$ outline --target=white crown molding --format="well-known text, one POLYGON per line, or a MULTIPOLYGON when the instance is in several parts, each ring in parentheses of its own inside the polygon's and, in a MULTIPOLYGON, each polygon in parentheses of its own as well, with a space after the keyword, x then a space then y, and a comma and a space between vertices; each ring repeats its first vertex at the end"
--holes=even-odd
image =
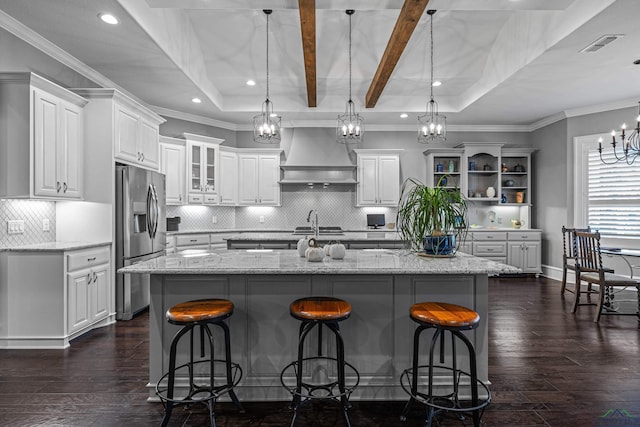
MULTIPOLYGON (((466 132, 530 132, 530 126, 524 125, 447 125, 447 131, 466 132)), ((331 128, 336 126, 336 122, 332 120, 300 120, 296 121, 291 121, 283 122, 282 128, 331 128)), ((365 131, 384 131, 397 132, 401 131, 412 132, 417 132, 417 124, 403 124, 399 125, 393 124, 370 124, 365 126, 365 131)), ((247 124, 237 125, 237 131, 252 131, 252 126, 247 124)))
POLYGON ((105 87, 116 88, 126 94, 136 99, 137 98, 100 73, 79 60, 73 56, 12 17, 0 9, 0 26, 15 36, 26 42, 59 62, 99 85, 105 87))
POLYGON ((567 118, 566 113, 563 111, 550 116, 544 118, 528 126, 529 130, 531 132, 549 125, 567 118))
POLYGON ((549 125, 556 122, 567 118, 576 117, 592 114, 621 109, 633 107, 638 105, 638 98, 628 98, 623 100, 614 101, 606 103, 570 109, 568 109, 548 117, 542 119, 528 126, 530 132, 549 125))
MULTIPOLYGON (((150 108, 158 114, 162 116, 168 117, 216 127, 233 131, 244 130, 240 126, 233 123, 218 120, 210 118, 165 108, 156 106, 150 106, 150 108)), ((252 130, 253 128, 249 126, 248 130, 252 130)))

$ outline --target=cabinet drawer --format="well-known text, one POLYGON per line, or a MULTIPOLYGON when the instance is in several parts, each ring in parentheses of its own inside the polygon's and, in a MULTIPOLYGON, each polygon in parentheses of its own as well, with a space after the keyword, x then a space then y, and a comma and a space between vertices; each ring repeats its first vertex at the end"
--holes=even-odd
POLYGON ((506 242, 477 242, 473 244, 473 255, 476 256, 484 257, 488 256, 493 257, 498 257, 502 256, 506 257, 506 242))
POLYGON ((473 232, 473 241, 494 241, 507 240, 507 232, 473 232))
POLYGON ((69 272, 97 265, 108 263, 110 259, 110 254, 109 247, 104 247, 88 250, 84 250, 80 252, 67 253, 67 270, 69 272))
POLYGON ((541 241, 541 232, 520 232, 508 232, 508 240, 513 241, 541 241))
POLYGON ((176 245, 177 247, 197 245, 209 245, 209 234, 194 234, 192 235, 180 235, 176 236, 176 245))
POLYGON ((189 194, 188 197, 188 203, 203 203, 203 199, 204 199, 202 194, 189 194))
POLYGON ((214 205, 218 204, 218 195, 206 194, 204 196, 204 204, 207 204, 214 205))

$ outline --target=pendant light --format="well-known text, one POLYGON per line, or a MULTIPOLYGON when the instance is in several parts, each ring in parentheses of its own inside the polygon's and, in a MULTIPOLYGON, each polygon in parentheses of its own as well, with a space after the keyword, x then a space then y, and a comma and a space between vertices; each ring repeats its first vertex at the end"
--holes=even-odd
POLYGON ((273 108, 273 104, 269 98, 269 16, 273 11, 269 9, 262 10, 266 16, 266 100, 262 103, 261 114, 254 116, 253 121, 253 140, 258 143, 265 144, 278 144, 281 140, 281 117, 274 113, 273 108))
POLYGON ((438 112, 438 103, 434 100, 433 91, 434 82, 433 75, 433 49, 433 16, 437 10, 427 10, 427 13, 430 17, 430 55, 431 59, 430 64, 430 99, 427 105, 425 114, 418 116, 418 142, 425 144, 434 141, 444 142, 446 139, 446 117, 438 112))
POLYGON ((352 95, 351 91, 352 85, 352 58, 351 49, 352 45, 351 30, 351 24, 352 16, 355 11, 351 9, 345 11, 349 18, 349 99, 346 105, 345 114, 338 116, 336 131, 337 142, 345 144, 352 143, 356 144, 362 142, 364 130, 364 120, 360 115, 355 112, 355 106, 352 100, 352 95))

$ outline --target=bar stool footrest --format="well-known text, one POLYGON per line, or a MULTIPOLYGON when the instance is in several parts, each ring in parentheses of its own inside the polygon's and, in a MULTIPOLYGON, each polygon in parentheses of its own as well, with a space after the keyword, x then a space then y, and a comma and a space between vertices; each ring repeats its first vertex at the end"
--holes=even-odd
MULTIPOLYGON (((479 393, 483 390, 486 392, 486 397, 478 398, 478 404, 473 407, 471 399, 466 399, 461 401, 455 393, 451 393, 447 395, 440 395, 430 396, 426 393, 423 393, 418 391, 414 394, 412 385, 413 371, 412 367, 404 370, 401 376, 401 385, 404 391, 414 400, 434 409, 438 412, 442 411, 463 412, 471 412, 485 408, 491 402, 491 394, 488 386, 478 379, 476 382, 479 393)), ((470 384, 471 374, 461 370, 456 370, 457 382, 459 386, 461 377, 468 378, 470 384)), ((453 368, 448 366, 434 365, 433 368, 453 372, 453 368)), ((429 365, 420 365, 418 368, 418 377, 420 377, 420 371, 429 370, 429 365)), ((423 377, 427 377, 426 373, 423 377)))
MULTIPOLYGON (((197 385, 194 380, 193 387, 189 385, 190 390, 186 397, 179 397, 169 398, 167 395, 168 389, 168 385, 165 381, 168 377, 170 372, 165 373, 158 381, 155 388, 155 392, 164 406, 167 402, 171 402, 175 405, 187 405, 201 403, 206 404, 213 399, 213 403, 222 395, 227 393, 239 384, 243 374, 242 369, 239 364, 230 362, 231 368, 232 385, 227 383, 212 387, 209 385, 197 385)), ((186 363, 175 368, 175 372, 182 370, 189 370, 190 363, 186 363)), ((225 368, 220 370, 221 373, 226 371, 226 360, 214 359, 214 363, 222 364, 225 368)), ((210 365, 211 361, 208 359, 194 362, 193 366, 200 364, 205 364, 210 365)), ((208 380, 208 377, 201 377, 208 380)))
MULTIPOLYGON (((300 394, 296 390, 296 384, 288 386, 285 382, 285 374, 291 371, 293 372, 293 378, 295 378, 298 371, 298 361, 293 361, 282 370, 280 378, 283 386, 292 396, 299 396, 302 400, 319 399, 328 399, 337 400, 343 397, 348 399, 353 390, 358 386, 360 379, 359 373, 354 366, 345 361, 345 371, 349 371, 350 374, 355 374, 356 379, 355 384, 351 385, 345 384, 345 389, 342 394, 338 388, 338 380, 326 383, 312 384, 303 382, 300 394), (313 394, 318 391, 324 391, 324 394, 313 394)), ((322 356, 303 358, 303 364, 307 364, 311 362, 332 361, 337 365, 337 358, 322 356)))

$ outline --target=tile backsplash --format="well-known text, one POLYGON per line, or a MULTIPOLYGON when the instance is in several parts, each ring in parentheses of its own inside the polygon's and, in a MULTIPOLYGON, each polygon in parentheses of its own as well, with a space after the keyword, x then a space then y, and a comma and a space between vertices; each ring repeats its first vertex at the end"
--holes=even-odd
POLYGON ((181 222, 179 227, 180 231, 208 229, 227 229, 231 228, 250 229, 292 229, 298 226, 307 225, 306 219, 310 210, 315 209, 318 214, 320 226, 340 226, 344 229, 366 229, 366 213, 385 213, 386 223, 395 222, 396 209, 385 207, 356 207, 356 193, 352 187, 342 186, 332 186, 326 189, 319 185, 309 189, 306 185, 288 185, 281 193, 281 206, 277 207, 261 206, 238 207, 196 206, 167 206, 167 217, 180 216, 181 222), (217 222, 214 224, 212 220, 215 215, 217 222))
POLYGON ((0 202, 0 246, 9 246, 33 244, 49 242, 56 240, 56 209, 55 202, 32 200, 10 199, 2 199, 0 202), (18 234, 9 234, 7 222, 10 220, 23 220, 25 224, 25 232, 18 234), (49 219, 49 231, 43 231, 43 219, 49 219))

